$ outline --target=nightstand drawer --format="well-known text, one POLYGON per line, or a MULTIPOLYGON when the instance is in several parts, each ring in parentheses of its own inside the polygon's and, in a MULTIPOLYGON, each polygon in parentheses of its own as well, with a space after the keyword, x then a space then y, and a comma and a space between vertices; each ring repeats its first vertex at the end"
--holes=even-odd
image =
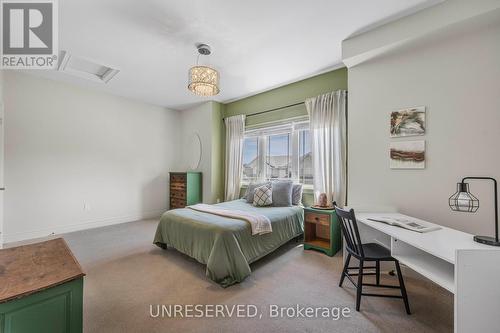
POLYGON ((330 224, 330 215, 314 213, 310 212, 306 212, 305 215, 305 221, 309 223, 313 223, 322 225, 329 226, 330 224))

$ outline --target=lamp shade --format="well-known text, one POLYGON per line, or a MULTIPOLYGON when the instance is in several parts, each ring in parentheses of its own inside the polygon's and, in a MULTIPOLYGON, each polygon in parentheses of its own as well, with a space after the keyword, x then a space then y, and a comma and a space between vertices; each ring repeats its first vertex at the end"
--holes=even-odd
POLYGON ((189 80, 188 89, 197 95, 202 96, 213 96, 219 94, 219 73, 215 69, 205 66, 195 66, 189 69, 189 80))
POLYGON ((479 207, 479 201, 474 195, 470 193, 469 188, 469 183, 457 183, 457 192, 452 195, 449 199, 449 204, 450 208, 454 211, 467 212, 471 212, 473 213, 477 211, 479 207))

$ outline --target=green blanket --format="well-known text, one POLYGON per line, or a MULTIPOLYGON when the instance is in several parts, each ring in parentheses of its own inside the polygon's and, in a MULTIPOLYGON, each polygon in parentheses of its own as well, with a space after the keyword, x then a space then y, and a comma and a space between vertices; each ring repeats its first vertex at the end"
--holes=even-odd
POLYGON ((268 234, 252 236, 250 224, 244 221, 192 210, 188 208, 171 210, 164 213, 157 228, 153 243, 165 249, 168 245, 206 265, 206 275, 221 286, 226 287, 243 280, 251 273, 249 264, 268 254, 295 237, 303 233, 303 210, 302 206, 284 207, 254 207, 243 199, 218 204, 221 208, 241 210, 253 212, 267 216, 271 221, 273 232, 268 234))

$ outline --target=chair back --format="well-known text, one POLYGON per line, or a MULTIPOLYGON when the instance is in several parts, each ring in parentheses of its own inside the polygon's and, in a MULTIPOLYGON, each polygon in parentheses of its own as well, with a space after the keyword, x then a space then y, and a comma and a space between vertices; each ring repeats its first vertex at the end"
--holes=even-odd
POLYGON ((336 207, 335 206, 335 210, 340 222, 341 228, 342 233, 346 242, 346 247, 349 252, 354 255, 360 258, 364 258, 364 254, 360 236, 354 211, 354 209, 346 210, 336 207))

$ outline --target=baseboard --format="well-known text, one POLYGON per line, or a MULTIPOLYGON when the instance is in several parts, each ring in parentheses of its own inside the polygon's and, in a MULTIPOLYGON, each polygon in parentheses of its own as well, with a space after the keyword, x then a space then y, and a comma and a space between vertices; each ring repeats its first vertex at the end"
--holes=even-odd
POLYGON ((80 223, 61 226, 57 226, 24 232, 0 235, 4 239, 1 239, 0 248, 4 244, 38 238, 67 233, 77 231, 107 226, 141 220, 143 219, 156 218, 162 215, 167 209, 153 211, 140 213, 140 214, 113 217, 91 220, 80 223))

